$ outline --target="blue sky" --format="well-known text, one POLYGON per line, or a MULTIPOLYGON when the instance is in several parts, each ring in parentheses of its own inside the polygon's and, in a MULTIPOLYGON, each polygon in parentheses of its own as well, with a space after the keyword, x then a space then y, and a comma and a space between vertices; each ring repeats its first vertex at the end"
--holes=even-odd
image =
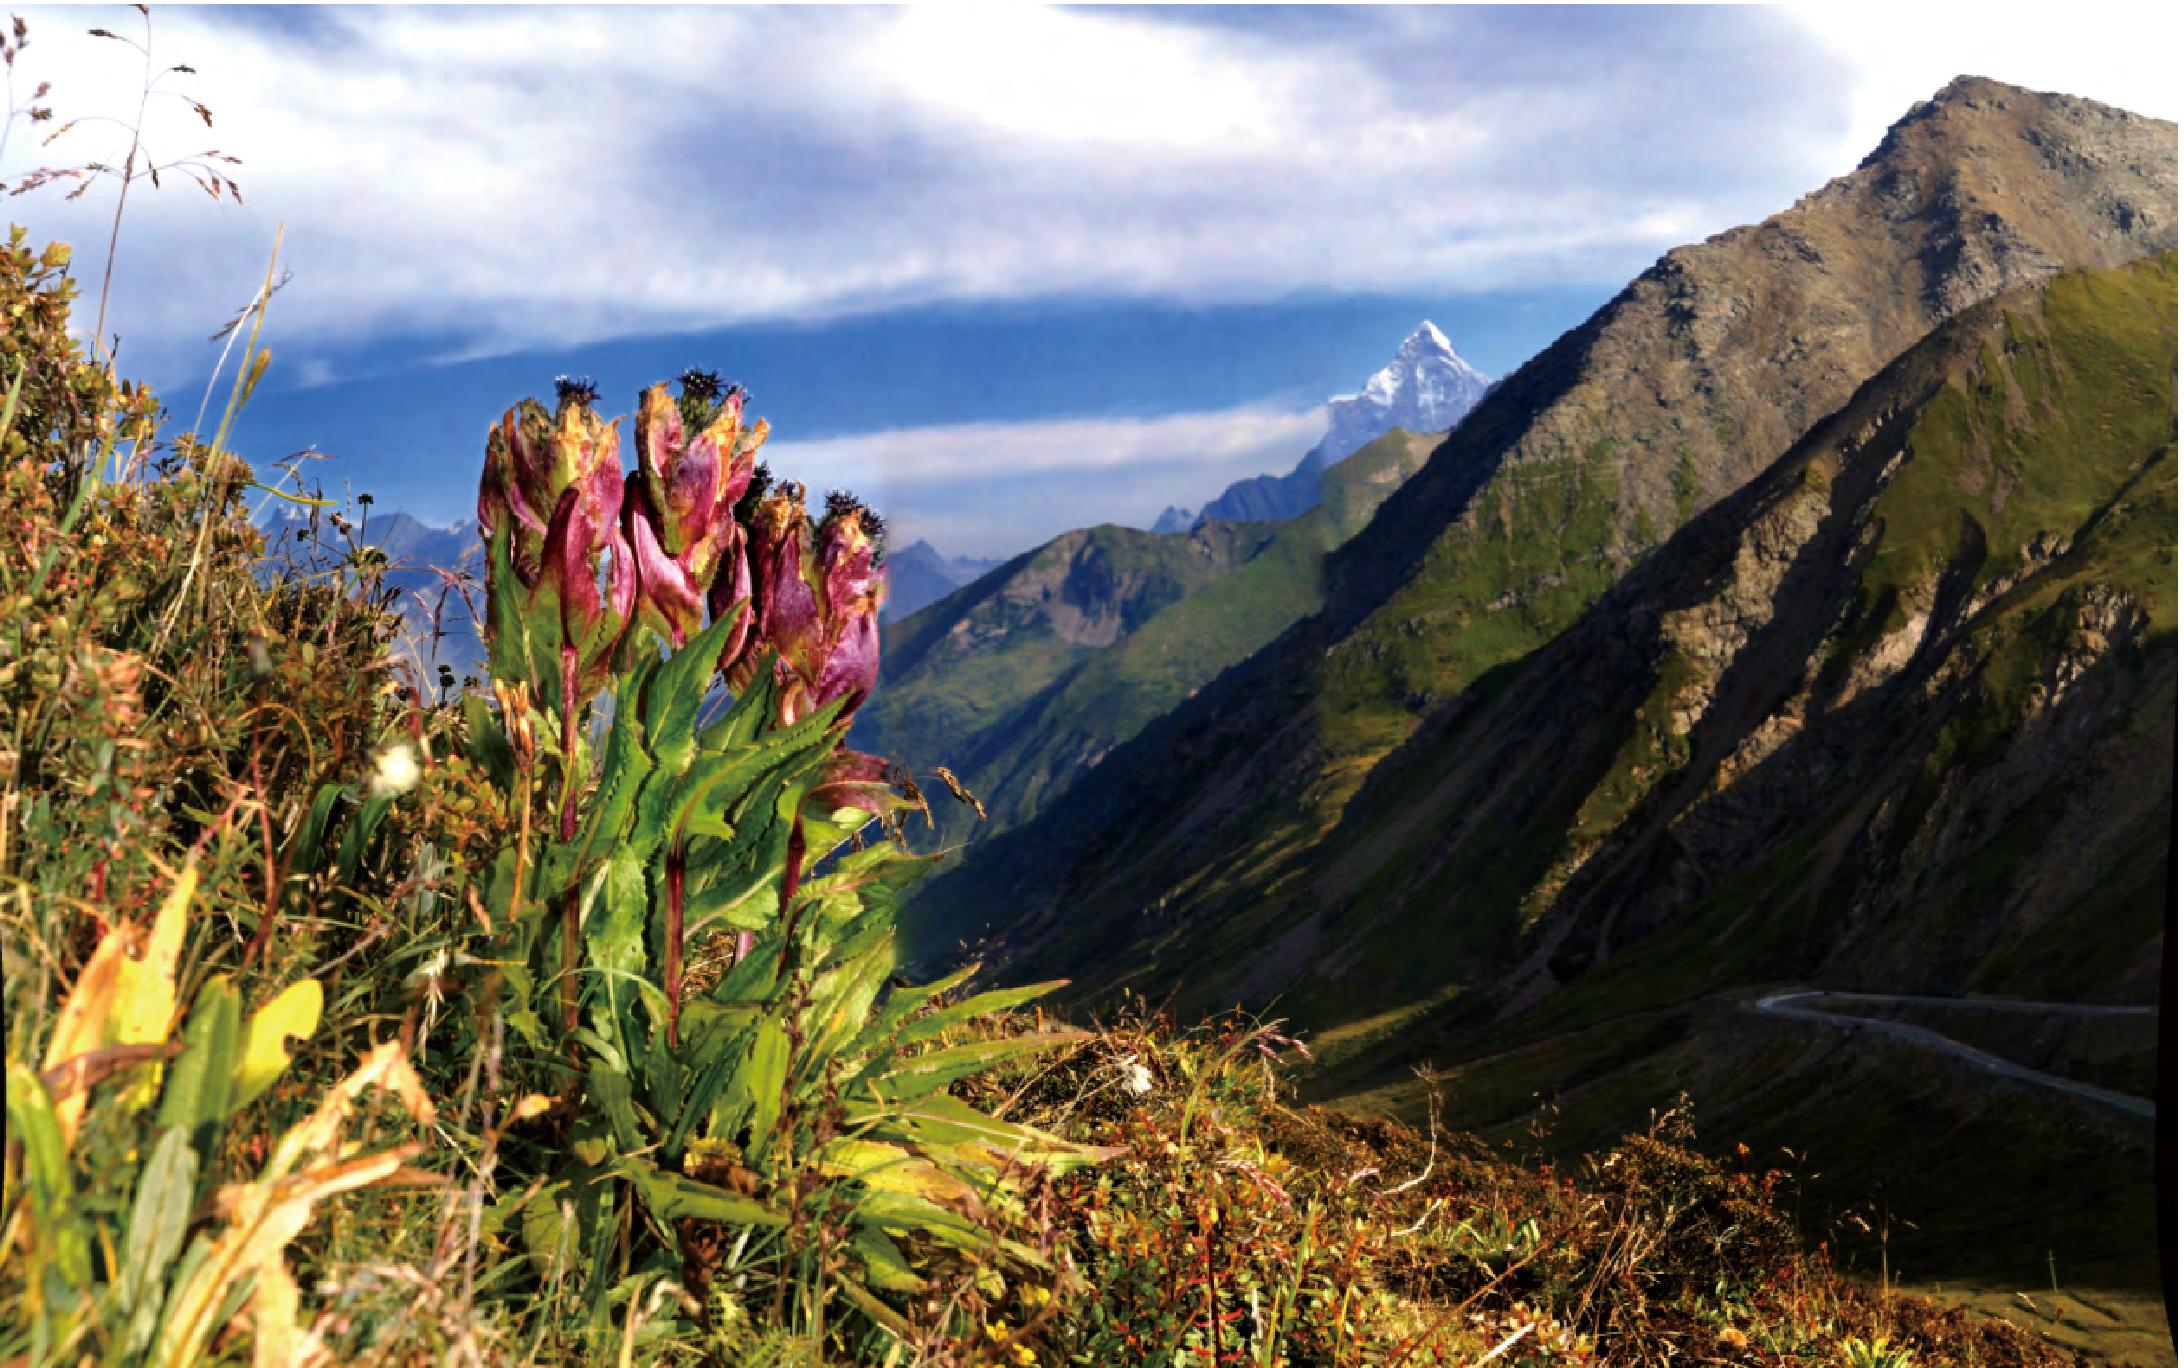
MULTIPOLYGON (((267 325, 275 362, 239 437, 245 454, 266 461, 309 445, 335 455, 317 473, 438 521, 466 511, 485 422, 562 371, 592 374, 622 411, 638 385, 698 362, 746 381, 775 430, 776 464, 816 485, 852 484, 948 551, 998 555, 1090 521, 1148 522, 1167 503, 1194 505, 1241 475, 1285 468, 1317 439, 1318 402, 1359 385, 1416 322, 1430 316, 1482 370, 1501 374, 1587 314, 1666 247, 1764 216, 1853 165, 1904 108, 1965 70, 2175 117, 2170 43, 2113 44, 2115 15, 2083 5, 2060 33, 2051 7, 1868 9, 1854 5, 1779 9, 516 9, 156 10, 155 54, 197 70, 176 84, 216 111, 208 131, 178 101, 154 107, 151 132, 167 157, 214 146, 241 157, 242 208, 175 186, 131 199, 109 317, 125 361, 189 413, 218 349, 204 339, 254 291, 278 227, 291 277, 267 325)), ((136 55, 83 34, 93 23, 137 35, 134 11, 33 10, 24 79, 51 79, 61 117, 132 106, 136 55)), ((72 205, 47 192, 9 202, 34 234, 71 239, 93 277, 113 200, 105 188, 72 205)), ((11 138, 2 175, 39 157, 99 158, 111 139, 88 125, 49 150, 11 138)))

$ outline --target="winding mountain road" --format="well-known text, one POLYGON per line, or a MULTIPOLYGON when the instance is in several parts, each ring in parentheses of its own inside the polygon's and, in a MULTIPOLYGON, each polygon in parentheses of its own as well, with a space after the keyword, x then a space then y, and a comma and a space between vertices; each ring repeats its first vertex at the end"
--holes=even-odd
POLYGON ((1851 1015, 1824 1009, 1827 1002, 1917 1006, 1953 1010, 1983 1010, 2054 1016, 2102 1017, 2155 1015, 2157 1009, 2149 1006, 2048 1003, 1993 999, 1973 999, 1819 990, 1792 990, 1760 997, 1752 1006, 1765 1016, 1875 1031, 1961 1060, 1991 1073, 2064 1093, 2137 1117, 2151 1119, 2157 1114, 2153 1101, 2090 1085, 2020 1065, 1926 1028, 1901 1021, 1851 1015))

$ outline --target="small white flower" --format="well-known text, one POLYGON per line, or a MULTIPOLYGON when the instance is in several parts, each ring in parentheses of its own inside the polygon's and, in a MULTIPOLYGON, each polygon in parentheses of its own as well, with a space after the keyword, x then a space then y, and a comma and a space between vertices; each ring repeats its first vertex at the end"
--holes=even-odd
POLYGON ((1134 1058, 1126 1058, 1123 1067, 1125 1089, 1135 1095, 1143 1095, 1151 1091, 1154 1085, 1153 1075, 1148 1067, 1134 1058))
POLYGON ((422 776, 416 749, 406 740, 392 743, 377 755, 369 787, 373 797, 394 797, 414 787, 422 776))

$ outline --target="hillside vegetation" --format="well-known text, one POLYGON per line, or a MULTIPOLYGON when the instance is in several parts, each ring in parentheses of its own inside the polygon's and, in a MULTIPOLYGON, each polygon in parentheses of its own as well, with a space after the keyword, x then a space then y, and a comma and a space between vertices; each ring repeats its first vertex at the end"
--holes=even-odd
POLYGON ((941 807, 935 813, 942 842, 979 841, 1027 820, 1108 752, 1320 605, 1323 558, 1357 531, 1428 455, 1430 439, 1396 429, 1320 473, 1320 500, 1302 514, 1281 523, 1205 522, 1186 535, 1157 535, 1110 525, 1064 535, 919 613, 889 626, 882 640, 887 686, 859 722, 858 741, 920 769, 945 763, 981 798, 984 820, 962 807, 941 807))

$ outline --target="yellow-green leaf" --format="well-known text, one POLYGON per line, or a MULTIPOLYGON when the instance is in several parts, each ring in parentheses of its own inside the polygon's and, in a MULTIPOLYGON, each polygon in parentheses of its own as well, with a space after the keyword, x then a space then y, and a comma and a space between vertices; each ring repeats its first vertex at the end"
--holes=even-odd
MULTIPOLYGON (((176 977, 186 928, 186 914, 200 877, 194 859, 186 864, 155 917, 140 958, 124 958, 117 968, 115 1000, 109 1022, 108 1040, 114 1044, 141 1044, 166 1040, 172 1032, 177 993, 176 977)), ((148 1105, 157 1095, 162 1069, 156 1064, 147 1069, 123 1096, 123 1105, 133 1110, 148 1105)))
POLYGON ((242 1055, 234 1070, 229 1106, 237 1110, 256 1098, 277 1079, 290 1063, 289 1041, 306 1039, 315 1031, 323 1006, 323 990, 317 981, 307 979, 291 984, 252 1016, 248 1026, 242 1055))

